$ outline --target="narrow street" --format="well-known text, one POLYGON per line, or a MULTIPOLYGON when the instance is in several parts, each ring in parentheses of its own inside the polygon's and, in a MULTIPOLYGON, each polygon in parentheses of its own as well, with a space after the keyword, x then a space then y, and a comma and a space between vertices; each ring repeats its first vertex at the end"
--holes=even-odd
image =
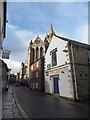
POLYGON ((88 23, 90 23, 89 17, 90 7, 90 2, 84 0, 79 2, 62 2, 54 1, 52 2, 48 0, 45 2, 33 1, 29 2, 29 1, 4 0, 0 0, 0 119, 4 120, 5 119, 25 119, 33 120, 33 118, 37 118, 41 119, 46 118, 79 118, 87 118, 87 120, 89 116, 90 104, 90 97, 89 99, 90 92, 89 88, 90 74, 90 42, 88 36, 88 23), (71 99, 74 101, 69 101, 71 99))
POLYGON ((44 94, 36 92, 37 91, 33 91, 28 88, 24 86, 17 87, 15 86, 9 86, 12 87, 14 90, 19 103, 24 111, 26 113, 29 118, 87 118, 88 116, 88 109, 90 109, 86 106, 78 103, 76 103, 69 101, 61 99, 60 98, 49 95, 44 94))

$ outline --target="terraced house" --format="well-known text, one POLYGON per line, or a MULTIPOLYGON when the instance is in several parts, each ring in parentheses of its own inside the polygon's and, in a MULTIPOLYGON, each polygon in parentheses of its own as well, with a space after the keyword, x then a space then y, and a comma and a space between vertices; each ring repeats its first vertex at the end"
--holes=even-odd
POLYGON ((88 87, 88 83, 90 79, 90 45, 89 45, 82 43, 66 38, 55 35, 54 34, 51 42, 46 53, 45 58, 45 93, 47 93, 57 95, 66 98, 74 100, 83 100, 88 99, 89 91, 88 87))

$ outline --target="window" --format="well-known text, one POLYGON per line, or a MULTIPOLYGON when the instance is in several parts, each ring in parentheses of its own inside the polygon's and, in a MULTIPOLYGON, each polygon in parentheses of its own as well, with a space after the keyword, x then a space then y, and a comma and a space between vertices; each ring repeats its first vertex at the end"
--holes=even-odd
POLYGON ((41 46, 40 51, 40 57, 43 57, 43 48, 41 46))
POLYGON ((36 51, 36 61, 39 57, 39 48, 37 46, 36 51))
POLYGON ((80 78, 84 77, 83 76, 82 72, 81 74, 80 72, 80 78))
POLYGON ((35 55, 34 51, 35 52, 33 47, 32 49, 31 47, 31 63, 35 62, 34 61, 34 53, 35 55))
POLYGON ((85 72, 85 78, 87 78, 87 74, 85 72))
POLYGON ((88 50, 88 61, 90 64, 90 50, 88 50))
POLYGON ((36 89, 38 89, 38 83, 36 83, 36 89))
POLYGON ((38 78, 38 74, 40 73, 36 72, 36 78, 38 78))
POLYGON ((39 66, 37 61, 36 66, 37 68, 39 66))
POLYGON ((31 73, 31 80, 33 77, 33 73, 31 73))
POLYGON ((31 67, 31 70, 33 70, 33 64, 31 67))
POLYGON ((87 73, 80 73, 80 79, 86 79, 87 77, 87 73))
POLYGON ((57 64, 57 58, 56 51, 55 51, 53 52, 52 53, 52 66, 58 65, 57 64))
POLYGON ((33 51, 32 55, 33 53, 32 58, 33 58, 32 62, 34 62, 34 58, 35 54, 34 48, 33 47, 33 51))

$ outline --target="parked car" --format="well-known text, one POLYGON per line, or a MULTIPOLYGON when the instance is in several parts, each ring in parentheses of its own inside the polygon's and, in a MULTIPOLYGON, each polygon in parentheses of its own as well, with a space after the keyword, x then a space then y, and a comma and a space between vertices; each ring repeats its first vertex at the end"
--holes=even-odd
POLYGON ((15 83, 15 86, 20 86, 20 83, 16 82, 18 83, 15 83))

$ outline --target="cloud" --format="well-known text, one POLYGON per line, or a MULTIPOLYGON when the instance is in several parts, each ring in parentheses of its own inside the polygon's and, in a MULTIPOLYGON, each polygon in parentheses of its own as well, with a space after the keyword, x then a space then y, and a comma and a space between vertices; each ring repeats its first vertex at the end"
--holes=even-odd
POLYGON ((89 43, 88 38, 88 26, 89 28, 88 23, 84 23, 84 24, 77 26, 79 27, 75 29, 77 30, 73 31, 73 34, 65 31, 61 31, 63 32, 56 31, 56 34, 63 37, 68 38, 72 40, 78 41, 84 43, 88 44, 89 43))
POLYGON ((90 0, 51 0, 53 1, 49 0, 8 0, 8 2, 88 2, 90 0))
POLYGON ((73 18, 73 19, 80 15, 82 15, 78 18, 84 18, 82 17, 88 16, 88 3, 86 2, 87 3, 83 2, 82 3, 78 2, 74 3, 76 2, 63 2, 59 4, 58 4, 56 8, 57 10, 57 12, 60 16, 60 14, 64 16, 73 18), (83 11, 83 15, 82 12, 82 10, 83 11), (64 10, 64 8, 65 8, 65 9, 64 10), (83 10, 83 9, 84 9, 85 10, 83 10), (86 14, 86 12, 87 12, 87 13, 86 14))
POLYGON ((57 28, 55 29, 63 29, 67 30, 68 29, 69 31, 73 29, 74 29, 74 27, 78 25, 83 21, 87 19, 88 19, 87 14, 88 4, 84 2, 83 3, 77 2, 78 3, 71 2, 73 3, 67 2, 63 2, 59 3, 57 2, 53 3, 52 0, 49 4, 48 2, 43 3, 35 2, 37 3, 32 2, 18 3, 8 3, 8 9, 9 19, 10 23, 16 26, 17 25, 26 30, 30 31, 30 30, 34 32, 36 34, 37 32, 46 33, 48 29, 47 29, 51 22, 55 27, 57 28), (16 19, 17 18, 19 19, 16 19), (69 26, 71 27, 68 27, 69 26))
POLYGON ((42 33, 43 34, 39 33, 38 34, 42 41, 44 41, 46 34, 42 33))
POLYGON ((87 43, 88 45, 88 24, 84 24, 79 26, 78 27, 76 31, 77 36, 80 42, 87 43))
POLYGON ((19 72, 19 71, 21 64, 20 62, 10 59, 8 60, 4 60, 5 63, 7 63, 9 69, 10 68, 12 70, 11 73, 19 72))
POLYGON ((11 51, 10 61, 9 64, 8 62, 9 66, 11 61, 12 72, 13 71, 17 71, 17 69, 19 70, 19 68, 13 67, 12 64, 16 63, 17 66, 18 63, 25 62, 27 59, 27 54, 28 46, 30 41, 35 39, 38 34, 43 41, 45 37, 47 32, 48 32, 50 23, 52 23, 55 28, 56 35, 57 34, 61 36, 70 38, 74 38, 83 42, 85 42, 87 38, 87 31, 86 33, 87 27, 86 22, 85 22, 87 18, 87 3, 80 3, 82 4, 76 3, 68 3, 70 2, 64 3, 59 3, 55 1, 53 4, 51 0, 50 3, 38 3, 40 2, 35 3, 31 2, 32 3, 26 3, 26 0, 25 3, 8 3, 8 13, 9 23, 7 23, 7 33, 6 38, 4 41, 4 48, 11 51), (84 24, 81 23, 84 22, 84 24), (81 24, 83 25, 80 25, 81 24))
POLYGON ((20 28, 20 27, 9 24, 7 24, 7 37, 4 41, 4 49, 11 50, 10 58, 9 60, 5 60, 5 61, 9 67, 10 68, 12 68, 12 72, 16 72, 19 71, 20 67, 20 63, 23 62, 25 62, 27 59, 27 54, 28 44, 30 41, 32 39, 36 36, 30 31, 25 30, 20 28))
MULTIPOLYGON (((8 33, 7 38, 4 42, 6 42, 3 44, 5 44, 4 48, 8 48, 6 49, 11 50, 11 52, 10 59, 8 60, 3 60, 7 63, 8 67, 12 69, 12 73, 14 73, 20 70, 20 66, 21 62, 25 62, 27 59, 27 52, 29 43, 32 38, 33 42, 34 40, 38 34, 43 41, 44 39, 46 35, 47 34, 42 33, 38 33, 37 35, 33 33, 34 32, 28 30, 22 29, 20 27, 8 24, 7 29, 8 29, 8 33)), ((75 37, 73 37, 74 38, 77 40, 82 41, 80 42, 88 43, 88 24, 83 24, 79 26, 78 25, 78 29, 76 29, 75 33, 74 31, 75 37)), ((70 34, 65 31, 60 32, 56 31, 56 34, 60 36, 67 37, 65 38, 70 38, 72 39, 72 35, 71 37, 70 34)))
MULTIPOLYGON (((9 24, 7 24, 7 36, 5 40, 4 41, 4 49, 10 50, 11 51, 10 58, 9 60, 5 60, 5 61, 9 67, 10 68, 12 68, 12 73, 15 72, 19 71, 20 67, 20 63, 23 62, 25 62, 27 59, 27 52, 29 43, 32 39, 34 41, 37 35, 32 32, 31 30, 27 30, 23 29, 18 26, 13 25, 9 24)), ((43 41, 45 34, 41 33, 38 33, 38 34, 43 41)))
POLYGON ((55 31, 56 35, 67 38, 69 38, 69 34, 64 31, 60 32, 56 31, 56 33, 55 31))
POLYGON ((7 25, 7 28, 8 30, 7 30, 9 34, 7 35, 8 38, 8 36, 14 39, 12 39, 13 43, 15 42, 16 43, 18 44, 15 46, 15 44, 13 44, 15 46, 15 49, 17 49, 19 52, 20 48, 23 48, 24 49, 24 47, 26 47, 27 46, 27 44, 26 45, 27 41, 29 41, 30 39, 34 39, 35 35, 32 31, 29 30, 26 30, 21 28, 17 26, 11 25, 9 24, 7 25), (17 45, 19 45, 19 47, 17 48, 17 45), (13 37, 13 35, 15 36, 13 37), (10 33, 10 32, 12 32, 10 33), (19 44, 19 43, 21 43, 19 44), (20 44, 22 44, 20 45, 20 44), (12 33, 12 34, 11 34, 12 33))
MULTIPOLYGON (((7 36, 5 40, 4 41, 4 48, 12 51, 10 52, 13 54, 20 54, 21 52, 22 56, 23 56, 22 52, 23 53, 27 50, 28 44, 32 38, 33 39, 34 39, 36 35, 35 35, 30 31, 22 29, 20 27, 8 24, 7 25, 7 35, 5 36, 7 36)), ((19 56, 14 56, 14 59, 16 57, 16 60, 17 58, 19 56)))

